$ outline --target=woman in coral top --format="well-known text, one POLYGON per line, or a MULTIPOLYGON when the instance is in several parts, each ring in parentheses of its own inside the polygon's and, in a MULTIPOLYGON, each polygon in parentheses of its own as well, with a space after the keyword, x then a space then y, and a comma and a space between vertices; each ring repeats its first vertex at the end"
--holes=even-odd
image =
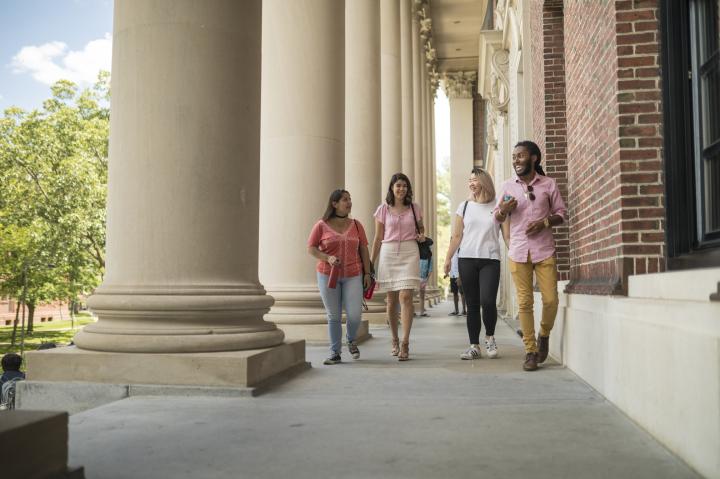
POLYGON ((387 292, 387 312, 390 322, 392 337, 392 355, 397 356, 400 361, 409 360, 409 337, 413 319, 413 290, 420 287, 419 254, 417 241, 424 242, 424 228, 422 220, 422 211, 418 205, 412 202, 413 195, 411 184, 407 176, 397 172, 391 179, 385 202, 379 206, 374 214, 376 225, 376 232, 372 248, 372 261, 375 265, 379 255, 377 275, 378 290, 387 292), (402 342, 398 337, 398 327, 397 306, 399 301, 401 308, 401 316, 403 332, 402 342))
POLYGON ((368 243, 364 229, 360 222, 349 217, 352 206, 350 193, 339 188, 331 193, 324 216, 313 227, 308 240, 308 252, 319 260, 316 269, 318 285, 327 314, 330 343, 330 355, 323 363, 327 365, 341 363, 342 335, 342 310, 345 309, 347 321, 347 338, 348 350, 354 359, 359 359, 360 352, 355 341, 362 314, 363 289, 370 286, 370 263, 368 251, 368 243), (330 276, 333 267, 339 271, 336 284, 329 284, 330 276))

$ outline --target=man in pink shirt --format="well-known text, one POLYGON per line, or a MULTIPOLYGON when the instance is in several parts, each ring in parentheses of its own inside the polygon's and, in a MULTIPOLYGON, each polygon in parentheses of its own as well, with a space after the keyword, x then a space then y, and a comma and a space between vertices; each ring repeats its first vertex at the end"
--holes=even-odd
POLYGON ((538 364, 546 360, 549 350, 549 337, 558 310, 557 274, 552 227, 562 224, 567 218, 567 210, 554 180, 545 175, 540 164, 541 154, 539 147, 531 141, 521 141, 514 147, 512 161, 515 176, 504 182, 500 190, 501 194, 495 209, 495 220, 500 223, 510 221, 509 265, 517 293, 520 320, 526 354, 523 369, 527 371, 537 370, 538 364), (533 273, 535 274, 542 297, 543 308, 539 334, 535 337, 533 306, 533 273))

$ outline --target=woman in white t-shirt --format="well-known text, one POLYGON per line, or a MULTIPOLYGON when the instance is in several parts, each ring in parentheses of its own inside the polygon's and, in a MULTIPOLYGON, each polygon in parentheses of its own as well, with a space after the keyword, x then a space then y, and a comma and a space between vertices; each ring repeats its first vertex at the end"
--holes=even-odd
POLYGON ((469 178, 470 195, 467 201, 460 204, 453 223, 453 232, 445 262, 445 274, 449 274, 453 255, 458 251, 458 267, 467 305, 467 327, 471 346, 461 354, 461 359, 472 360, 481 358, 479 343, 481 327, 481 308, 483 322, 486 330, 485 343, 486 353, 489 358, 496 358, 498 354, 494 334, 497 318, 497 310, 496 301, 500 276, 500 225, 494 221, 493 212, 496 203, 495 190, 492 179, 486 171, 478 167, 474 167, 469 178))

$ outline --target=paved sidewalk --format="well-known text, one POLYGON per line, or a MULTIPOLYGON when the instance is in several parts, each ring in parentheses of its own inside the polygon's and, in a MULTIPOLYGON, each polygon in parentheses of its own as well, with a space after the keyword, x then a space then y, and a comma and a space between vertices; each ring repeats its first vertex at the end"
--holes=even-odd
POLYGON ((308 347, 307 354, 314 368, 257 399, 133 397, 70 417, 70 464, 85 465, 87 479, 160 478, 504 478, 654 478, 696 478, 696 474, 569 371, 554 363, 528 374, 521 369, 523 354, 521 340, 500 320, 496 334, 500 358, 461 362, 458 355, 468 346, 464 317, 449 317, 450 302, 428 310, 430 318, 415 319, 410 348, 411 361, 400 363, 390 355, 389 329, 372 329, 373 338, 360 346, 362 358, 354 362, 346 352, 341 365, 323 366, 325 347, 308 347))

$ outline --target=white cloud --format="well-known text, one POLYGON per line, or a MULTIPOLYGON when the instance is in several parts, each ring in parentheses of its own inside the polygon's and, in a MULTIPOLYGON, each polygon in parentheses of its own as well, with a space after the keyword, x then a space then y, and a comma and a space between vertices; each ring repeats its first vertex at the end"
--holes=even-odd
POLYGON ((37 46, 33 45, 22 47, 18 53, 13 57, 11 65, 14 73, 30 73, 35 80, 45 84, 50 85, 60 79, 66 79, 81 84, 92 83, 96 81, 99 70, 110 70, 111 63, 112 39, 110 34, 106 32, 105 37, 88 42, 81 51, 69 51, 65 42, 55 41, 37 46))

